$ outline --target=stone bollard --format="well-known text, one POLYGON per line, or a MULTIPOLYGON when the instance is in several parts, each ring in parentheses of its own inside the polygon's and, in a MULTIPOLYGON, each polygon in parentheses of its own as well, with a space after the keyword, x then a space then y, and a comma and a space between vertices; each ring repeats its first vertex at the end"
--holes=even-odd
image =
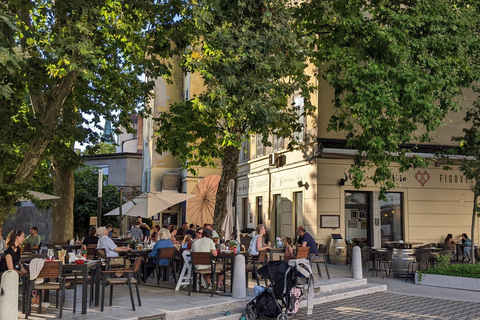
POLYGON ((246 276, 245 257, 241 254, 237 254, 235 257, 233 274, 232 293, 232 298, 237 299, 242 299, 246 298, 246 276))
POLYGON ((355 279, 362 279, 363 277, 362 264, 361 250, 359 246, 355 246, 352 251, 352 278, 355 279))
POLYGON ((0 293, 0 320, 7 320, 18 319, 18 298, 19 278, 18 273, 12 270, 8 270, 2 275, 0 293))

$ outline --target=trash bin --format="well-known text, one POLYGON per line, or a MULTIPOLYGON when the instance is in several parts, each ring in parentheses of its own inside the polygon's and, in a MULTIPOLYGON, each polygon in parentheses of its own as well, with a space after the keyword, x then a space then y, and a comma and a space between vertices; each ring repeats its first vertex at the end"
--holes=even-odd
POLYGON ((346 244, 345 240, 340 238, 341 239, 338 239, 332 238, 330 242, 329 255, 329 257, 330 263, 335 264, 346 264, 347 255, 346 244))

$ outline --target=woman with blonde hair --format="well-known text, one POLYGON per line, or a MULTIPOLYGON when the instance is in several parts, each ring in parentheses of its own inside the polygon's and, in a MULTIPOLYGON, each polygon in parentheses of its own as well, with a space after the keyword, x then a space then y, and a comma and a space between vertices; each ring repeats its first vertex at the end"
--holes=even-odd
POLYGON ((182 249, 187 249, 190 243, 192 238, 190 234, 186 234, 182 242, 182 249))
POLYGON ((266 250, 270 247, 270 242, 269 242, 265 245, 263 245, 263 235, 265 235, 266 231, 266 230, 263 224, 259 224, 256 228, 257 233, 252 239, 249 246, 249 255, 255 256, 259 255, 260 250, 261 251, 266 250))

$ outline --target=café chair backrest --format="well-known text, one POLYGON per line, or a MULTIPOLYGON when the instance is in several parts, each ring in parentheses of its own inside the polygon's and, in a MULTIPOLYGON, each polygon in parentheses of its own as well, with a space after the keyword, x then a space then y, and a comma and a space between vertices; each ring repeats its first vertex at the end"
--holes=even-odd
POLYGON ((45 261, 42 269, 37 277, 38 278, 60 278, 62 275, 62 265, 60 261, 45 261))
POLYGON ((309 247, 299 247, 298 246, 297 251, 296 259, 307 259, 309 256, 309 247))
POLYGON ((173 258, 174 254, 174 248, 161 248, 159 251, 158 258, 161 259, 169 259, 173 258))
POLYGON ((133 267, 133 273, 137 273, 140 269, 143 258, 141 257, 136 257, 135 260, 133 267))
POLYGON ((97 257, 101 259, 107 259, 106 253, 105 249, 98 248, 96 249, 97 253, 97 257))
POLYGON ((191 262, 194 266, 197 265, 211 265, 211 264, 213 260, 213 256, 212 256, 211 252, 191 252, 191 262))

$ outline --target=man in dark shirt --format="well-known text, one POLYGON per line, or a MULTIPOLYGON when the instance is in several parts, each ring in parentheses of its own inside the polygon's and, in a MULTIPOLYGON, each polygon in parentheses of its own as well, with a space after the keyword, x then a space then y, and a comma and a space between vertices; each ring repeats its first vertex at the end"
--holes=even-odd
POLYGON ((318 254, 319 252, 316 244, 314 239, 313 238, 310 234, 306 232, 305 228, 303 226, 299 226, 297 229, 297 235, 299 236, 298 240, 296 244, 297 246, 308 247, 310 248, 309 253, 312 254, 318 254))
POLYGON ((195 225, 194 224, 190 224, 189 227, 190 227, 189 230, 186 231, 186 235, 187 234, 191 235, 192 239, 195 239, 196 235, 195 225))
POLYGON ((181 228, 178 229, 177 234, 178 235, 186 235, 186 231, 188 230, 188 223, 186 222, 184 222, 181 227, 181 228))

